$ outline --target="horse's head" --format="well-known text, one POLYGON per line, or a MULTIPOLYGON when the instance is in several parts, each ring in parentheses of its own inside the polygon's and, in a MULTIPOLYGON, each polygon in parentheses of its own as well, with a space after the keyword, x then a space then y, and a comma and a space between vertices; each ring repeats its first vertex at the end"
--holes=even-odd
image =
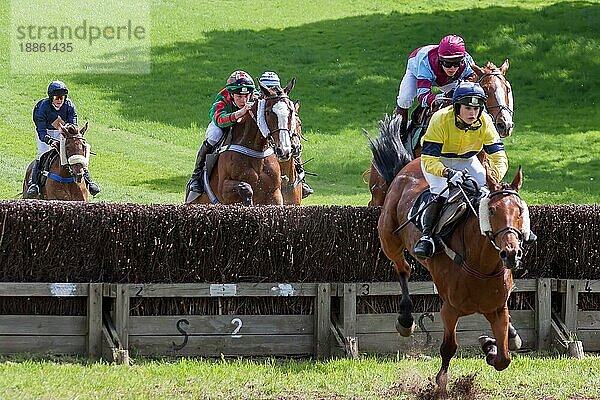
POLYGON ((513 120, 513 100, 512 91, 510 83, 506 78, 505 74, 509 67, 509 62, 507 58, 499 68, 489 61, 484 69, 472 64, 472 67, 477 76, 478 82, 484 90, 487 96, 486 108, 488 112, 492 117, 497 131, 502 138, 510 136, 514 125, 513 120))
POLYGON ((73 124, 68 124, 60 128, 61 138, 60 148, 61 164, 66 166, 77 183, 81 182, 84 175, 85 169, 88 165, 89 161, 89 147, 83 137, 88 127, 88 123, 86 123, 84 127, 80 129, 79 127, 73 124))
POLYGON ((522 184, 522 170, 520 165, 516 175, 511 184, 500 184, 487 172, 487 184, 490 191, 488 195, 481 200, 479 212, 481 233, 488 237, 492 244, 497 250, 504 266, 508 268, 518 268, 523 254, 522 246, 523 238, 529 236, 530 223, 527 205, 520 197, 518 193, 522 184))
POLYGON ((259 82, 263 95, 259 102, 257 114, 258 116, 258 125, 262 133, 271 143, 279 160, 287 160, 291 157, 292 151, 292 143, 291 138, 293 133, 295 133, 297 128, 296 109, 288 95, 295 85, 295 77, 283 88, 277 86, 269 88, 259 82), (264 119, 260 120, 263 115, 264 119))

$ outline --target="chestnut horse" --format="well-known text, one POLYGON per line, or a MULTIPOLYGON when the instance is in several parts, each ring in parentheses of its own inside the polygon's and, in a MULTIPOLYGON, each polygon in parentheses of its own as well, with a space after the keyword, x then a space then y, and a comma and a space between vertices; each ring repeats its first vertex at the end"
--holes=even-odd
POLYGON ((284 205, 281 189, 281 176, 279 162, 291 159, 291 132, 295 131, 295 108, 288 95, 294 86, 296 79, 292 79, 285 88, 269 88, 259 83, 264 97, 255 102, 251 110, 244 116, 244 120, 233 125, 230 133, 231 143, 222 147, 217 163, 209 180, 204 176, 205 192, 190 202, 192 203, 233 204, 240 203, 244 205, 284 205))
POLYGON ((281 182, 281 189, 284 205, 301 205, 302 199, 302 177, 299 175, 295 165, 295 157, 299 158, 302 150, 302 146, 300 141, 302 137, 301 128, 301 121, 298 115, 299 104, 297 101, 294 105, 294 116, 296 119, 296 130, 291 133, 292 157, 287 160, 279 160, 282 184, 281 182))
MULTIPOLYGON (((489 322, 495 339, 486 337, 479 338, 486 357, 486 361, 497 370, 504 370, 510 364, 509 338, 514 339, 516 333, 510 324, 507 301, 512 289, 512 269, 518 268, 523 254, 522 247, 523 236, 528 235, 529 222, 527 205, 520 199, 518 192, 522 184, 522 172, 520 166, 512 184, 497 183, 488 172, 486 179, 489 190, 481 199, 478 215, 469 214, 444 241, 445 245, 440 242, 435 247, 447 247, 459 256, 452 259, 444 251, 435 253, 433 257, 420 261, 430 273, 442 300, 441 316, 445 329, 440 351, 443 362, 435 380, 442 394, 446 392, 447 374, 450 361, 457 349, 456 334, 457 321, 460 317, 476 313, 483 314, 489 322)), ((385 254, 393 263, 398 273, 402 295, 396 328, 402 336, 410 336, 414 328, 414 320, 411 314, 413 305, 409 295, 408 284, 410 273, 409 260, 414 246, 422 234, 412 223, 402 226, 407 220, 408 212, 417 198, 428 186, 423 176, 419 158, 407 163, 403 160, 400 171, 391 183, 378 220, 378 232, 382 248, 385 254)), ((377 168, 382 171, 393 171, 397 165, 380 165, 382 157, 375 157, 377 168)))
MULTIPOLYGON (((40 189, 39 199, 48 200, 88 201, 89 193, 84 178, 84 169, 88 167, 90 151, 90 147, 84 138, 84 135, 88 127, 88 122, 84 127, 80 129, 74 124, 68 124, 60 127, 61 138, 44 156, 56 156, 51 163, 47 173, 46 183, 40 189)), ((23 184, 23 195, 27 190, 33 162, 28 165, 23 184)), ((40 173, 42 173, 41 168, 44 166, 40 165, 40 173)))
MULTIPOLYGON (((486 66, 482 68, 474 64, 471 65, 477 77, 477 81, 482 87, 487 95, 486 108, 487 112, 491 115, 495 126, 501 138, 507 137, 511 135, 514 126, 513 119, 513 102, 512 89, 510 83, 506 78, 505 74, 509 67, 509 61, 507 58, 499 68, 489 61, 486 66)), ((369 187, 372 197, 368 204, 370 206, 381 206, 386 195, 388 186, 385 180, 372 164, 370 169, 363 174, 363 181, 366 182, 365 177, 369 173, 369 187)), ((420 142, 415 149, 408 149, 409 153, 415 154, 415 158, 420 156, 420 142)), ((389 132, 387 133, 400 135, 399 126, 397 132, 389 132)))

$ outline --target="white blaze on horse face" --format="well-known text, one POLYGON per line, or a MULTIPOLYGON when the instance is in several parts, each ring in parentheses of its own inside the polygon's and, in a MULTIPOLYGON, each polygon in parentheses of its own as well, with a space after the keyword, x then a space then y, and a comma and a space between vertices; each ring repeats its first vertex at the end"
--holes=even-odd
POLYGON ((286 102, 281 100, 272 107, 272 111, 276 114, 278 119, 279 137, 279 147, 283 150, 284 154, 289 154, 291 151, 291 142, 290 131, 288 127, 291 114, 286 102))
MULTIPOLYGON (((512 91, 507 91, 500 78, 496 77, 500 83, 496 87, 494 94, 497 102, 500 107, 500 111, 497 120, 501 120, 505 123, 508 136, 510 135, 513 126, 512 113, 513 109, 512 100, 512 91)), ((508 82, 506 82, 508 88, 510 87, 508 82)))

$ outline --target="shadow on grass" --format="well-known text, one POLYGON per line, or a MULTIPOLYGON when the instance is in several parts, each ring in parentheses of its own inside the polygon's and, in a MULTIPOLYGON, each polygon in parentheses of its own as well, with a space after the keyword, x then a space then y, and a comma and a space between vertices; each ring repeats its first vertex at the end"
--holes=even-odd
MULTIPOLYGON (((504 58, 510 58, 511 66, 508 75, 514 89, 516 135, 528 128, 544 132, 584 131, 598 129, 600 119, 595 101, 600 80, 597 52, 600 33, 600 4, 584 1, 554 4, 535 11, 514 7, 492 7, 458 11, 409 14, 377 14, 323 21, 282 29, 212 31, 205 34, 206 40, 199 42, 179 42, 168 46, 152 48, 152 72, 147 75, 76 75, 78 83, 98 87, 110 94, 111 99, 120 102, 124 118, 135 121, 156 121, 185 129, 195 124, 203 130, 209 121, 208 111, 216 92, 221 89, 229 73, 235 69, 245 69, 256 77, 266 70, 276 70, 285 82, 295 75, 298 82, 291 96, 300 100, 304 130, 310 138, 311 131, 329 135, 339 134, 343 129, 356 129, 373 124, 394 106, 398 81, 403 76, 407 55, 422 44, 434 43, 451 31, 466 38, 468 49, 480 66, 490 60, 500 65, 504 58)), ((366 166, 362 159, 371 157, 365 140, 365 148, 356 150, 364 157, 349 167, 346 160, 316 160, 313 165, 315 170, 334 171, 345 170, 359 177, 366 166)), ((146 183, 163 189, 180 190, 189 177, 171 180, 151 180, 146 183)), ((538 173, 528 184, 528 190, 539 190, 548 184, 538 173)), ((522 163, 527 171, 538 168, 533 159, 511 160, 511 164, 522 163)), ((573 163, 577 176, 586 176, 589 165, 573 163)), ((589 178, 584 182, 572 182, 575 188, 589 187, 589 178)))

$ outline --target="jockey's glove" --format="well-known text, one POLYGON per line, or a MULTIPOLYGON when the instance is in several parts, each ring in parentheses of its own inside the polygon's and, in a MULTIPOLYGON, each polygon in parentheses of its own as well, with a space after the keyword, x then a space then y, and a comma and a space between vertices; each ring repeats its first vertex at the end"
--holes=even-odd
POLYGON ((462 171, 458 171, 450 168, 446 168, 444 175, 446 177, 448 184, 453 184, 451 185, 457 186, 464 183, 465 179, 464 173, 462 171))

